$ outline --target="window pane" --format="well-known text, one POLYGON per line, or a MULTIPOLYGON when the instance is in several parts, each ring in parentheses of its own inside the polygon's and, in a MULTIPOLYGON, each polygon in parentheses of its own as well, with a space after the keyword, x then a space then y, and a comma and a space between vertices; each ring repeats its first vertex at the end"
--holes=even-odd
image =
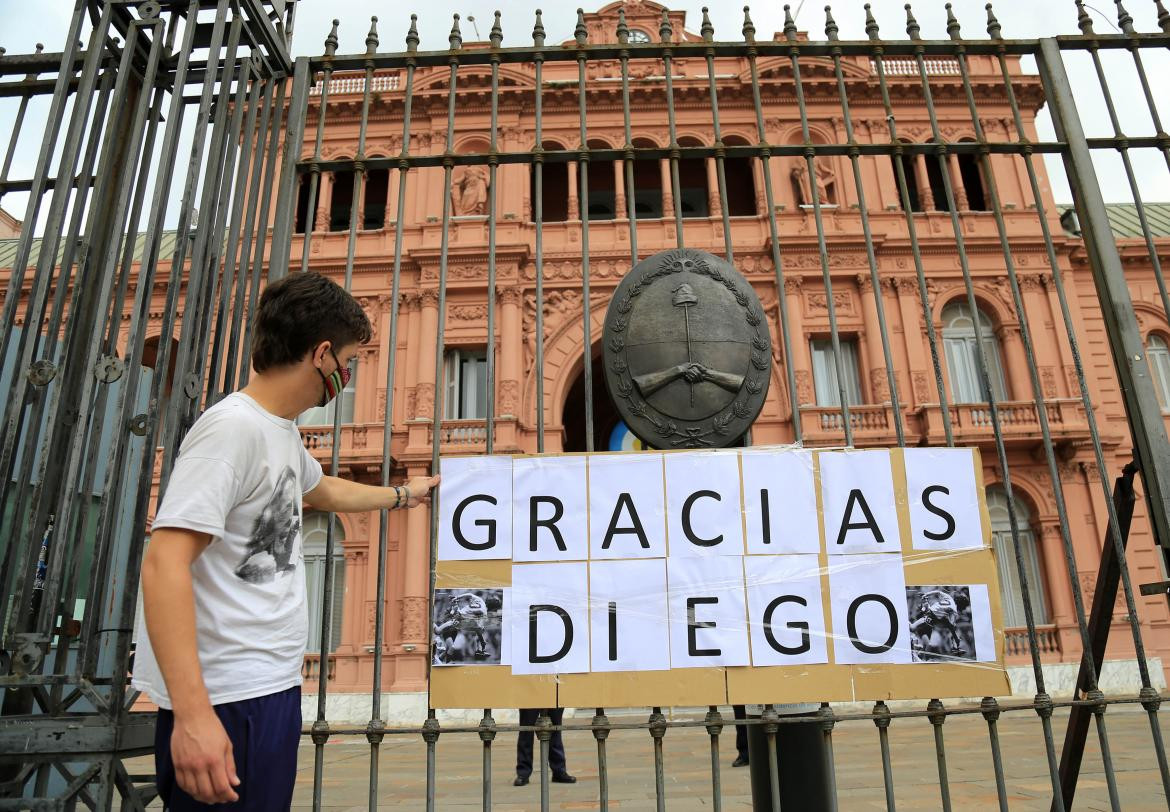
MULTIPOLYGON (((840 390, 831 339, 816 339, 811 342, 813 360, 814 388, 818 406, 840 406, 840 390)), ((839 342, 842 353, 845 397, 848 405, 853 406, 862 403, 857 357, 856 342, 852 339, 840 338, 839 342)))
POLYGON ((1161 408, 1165 411, 1170 407, 1170 351, 1167 347, 1166 343, 1160 336, 1152 335, 1148 338, 1147 353, 1155 388, 1161 408))

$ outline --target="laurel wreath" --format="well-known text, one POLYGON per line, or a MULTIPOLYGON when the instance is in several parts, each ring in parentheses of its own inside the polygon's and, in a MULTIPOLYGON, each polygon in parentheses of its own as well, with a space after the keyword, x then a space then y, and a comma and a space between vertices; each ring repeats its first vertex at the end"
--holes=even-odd
POLYGON ((649 411, 649 407, 637 394, 625 357, 625 333, 634 301, 656 279, 682 272, 684 256, 692 261, 692 270, 723 285, 745 312, 744 319, 752 331, 751 371, 744 386, 750 395, 763 391, 763 377, 769 366, 768 343, 761 335, 763 315, 754 309, 748 298, 731 279, 699 257, 688 257, 682 252, 673 252, 665 256, 657 268, 645 271, 615 306, 619 315, 611 324, 609 347, 616 356, 609 367, 617 376, 616 388, 619 396, 626 400, 631 414, 645 419, 653 425, 656 433, 676 447, 696 448, 713 446, 710 436, 726 437, 733 419, 744 419, 752 413, 746 400, 736 398, 726 411, 715 416, 708 427, 686 427, 681 432, 674 421, 662 419, 649 411))

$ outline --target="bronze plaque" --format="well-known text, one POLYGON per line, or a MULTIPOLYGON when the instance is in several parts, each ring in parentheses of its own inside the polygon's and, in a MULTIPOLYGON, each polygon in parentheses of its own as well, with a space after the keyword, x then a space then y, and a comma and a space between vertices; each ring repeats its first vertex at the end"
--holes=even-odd
POLYGON ((617 409, 633 433, 650 446, 661 449, 729 446, 744 434, 761 411, 770 382, 771 340, 759 299, 746 280, 728 262, 708 253, 692 249, 679 249, 651 255, 634 266, 617 288, 607 310, 603 339, 606 384, 617 409))

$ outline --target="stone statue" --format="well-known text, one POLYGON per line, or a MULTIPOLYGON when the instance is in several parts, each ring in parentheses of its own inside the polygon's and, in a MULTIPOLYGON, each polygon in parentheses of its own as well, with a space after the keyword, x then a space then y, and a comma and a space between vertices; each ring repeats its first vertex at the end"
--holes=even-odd
POLYGON ((487 214, 487 200, 488 188, 486 167, 481 166, 462 166, 455 169, 452 190, 452 205, 455 216, 482 215, 487 214))
MULTIPOLYGON (((821 205, 837 205, 835 172, 823 161, 814 161, 815 181, 818 201, 821 205)), ((797 159, 791 171, 795 195, 799 206, 813 206, 812 194, 807 169, 807 162, 803 159, 797 159)))

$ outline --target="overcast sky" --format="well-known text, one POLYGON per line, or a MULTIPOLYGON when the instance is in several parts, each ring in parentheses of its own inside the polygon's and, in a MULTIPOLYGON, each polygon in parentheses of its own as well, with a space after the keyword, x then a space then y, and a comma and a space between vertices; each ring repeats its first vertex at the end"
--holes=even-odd
MULTIPOLYGON (((456 0, 430 0, 415 5, 422 49, 445 49, 454 12, 461 14, 464 39, 488 38, 495 8, 503 11, 504 46, 530 46, 535 9, 541 6, 549 44, 572 38, 576 4, 559 0, 456 0)), ((320 55, 333 16, 341 17, 340 52, 362 52, 371 14, 380 15, 381 52, 403 50, 411 4, 371 0, 301 0, 296 17, 293 47, 295 55, 320 55)), ((36 42, 44 42, 48 51, 60 50, 73 3, 68 0, 45 0, 34 5, 25 0, 0 0, 0 45, 11 54, 31 52, 36 42)), ((1006 38, 1028 38, 1077 33, 1075 4, 1070 0, 1015 0, 998 4, 996 11, 1006 38)), ((1154 127, 1129 54, 1124 51, 1103 52, 1106 73, 1126 135, 1153 135, 1154 127)), ((1113 135, 1091 62, 1086 54, 1072 53, 1065 59, 1088 136, 1113 135)), ((1132 152, 1144 201, 1170 201, 1170 172, 1163 157, 1154 150, 1132 152)), ((1170 76, 1170 53, 1162 49, 1145 49, 1142 54, 1165 125, 1170 127, 1170 96, 1161 77, 1170 76)), ((1119 157, 1113 153, 1095 153, 1106 200, 1125 202, 1133 200, 1119 157)), ((709 3, 717 39, 740 40, 743 17, 740 2, 709 3)), ((865 39, 863 0, 840 0, 833 6, 842 39, 865 39)), ((873 7, 884 36, 893 39, 905 38, 904 0, 873 0, 873 7)), ((986 38, 984 0, 954 0, 953 7, 967 37, 986 38)), ((11 178, 29 177, 35 164, 40 129, 26 125, 18 143, 11 178)), ((919 1, 914 7, 925 38, 947 38, 944 3, 919 1)), ((795 0, 798 26, 816 39, 823 38, 824 0, 795 0)), ((762 1, 751 12, 760 40, 783 28, 783 3, 762 1)), ((1153 0, 1127 0, 1138 32, 1158 32, 1153 0)), ((1114 2, 1097 0, 1091 6, 1097 33, 1116 32, 1114 2)), ((0 150, 6 147, 16 113, 17 98, 0 98, 0 150)), ((687 29, 698 32, 703 0, 674 0, 670 6, 687 12, 687 29)), ((1071 200, 1058 160, 1048 159, 1054 194, 1059 202, 1071 200)), ((20 218, 26 203, 26 195, 9 194, 0 203, 20 218)), ((42 99, 30 106, 29 123, 44 115, 48 102, 42 99)), ((1042 113, 1041 137, 1054 137, 1042 113)), ((595 0, 586 10, 599 9, 604 3, 595 0)))

